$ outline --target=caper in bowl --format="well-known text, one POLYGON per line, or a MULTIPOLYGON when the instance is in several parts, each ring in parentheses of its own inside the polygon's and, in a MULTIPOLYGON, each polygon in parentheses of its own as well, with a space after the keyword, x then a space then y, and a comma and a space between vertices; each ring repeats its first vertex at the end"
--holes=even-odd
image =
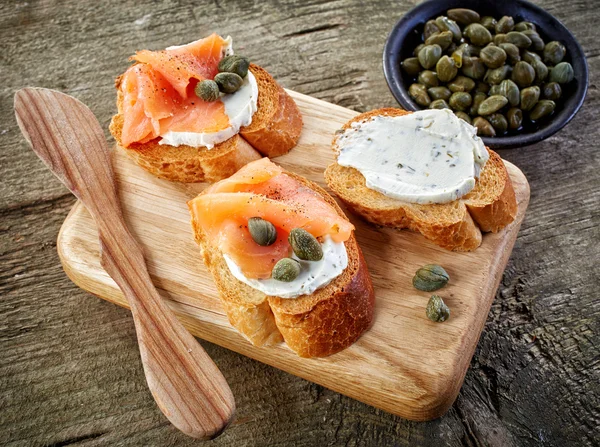
POLYGON ((396 25, 388 38, 384 52, 384 72, 391 91, 402 107, 408 110, 420 110, 426 108, 450 108, 461 118, 476 126, 486 145, 496 149, 525 146, 543 140, 556 132, 569 122, 581 107, 587 90, 588 70, 582 49, 568 30, 557 20, 544 10, 523 0, 501 2, 474 0, 452 1, 431 1, 420 4, 404 16, 396 25))

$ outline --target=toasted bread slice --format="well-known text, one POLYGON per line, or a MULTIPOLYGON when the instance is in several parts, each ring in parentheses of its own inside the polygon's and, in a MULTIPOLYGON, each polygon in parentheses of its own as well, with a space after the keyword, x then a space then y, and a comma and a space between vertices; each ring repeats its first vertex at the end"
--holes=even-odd
POLYGON ((256 149, 262 154, 271 158, 285 154, 297 144, 302 127, 302 117, 297 106, 291 97, 277 83, 268 72, 255 64, 251 64, 250 69, 257 81, 259 87, 258 108, 253 117, 251 125, 241 128, 240 134, 256 149))
POLYGON ((241 129, 239 134, 209 149, 203 147, 159 145, 159 137, 146 143, 135 143, 126 148, 121 145, 121 138, 124 120, 123 112, 123 96, 120 89, 121 77, 116 79, 118 115, 113 116, 109 128, 119 147, 142 167, 154 175, 168 180, 182 182, 214 182, 230 176, 247 163, 261 158, 259 151, 265 155, 272 157, 286 153, 297 143, 302 126, 302 118, 295 103, 265 70, 251 63, 250 69, 256 78, 259 91, 258 108, 253 117, 252 124, 241 129), (246 138, 242 138, 240 134, 247 134, 246 138))
MULTIPOLYGON (((358 170, 333 163, 325 170, 325 178, 328 185, 353 211, 375 224, 399 228, 407 228, 419 232, 428 239, 446 249, 460 251, 470 251, 476 249, 482 242, 482 232, 497 232, 514 220, 517 210, 517 204, 513 187, 503 162, 496 153, 488 149, 490 157, 482 171, 474 189, 461 198, 450 203, 425 205, 404 202, 388 197, 377 191, 367 188, 365 178, 358 170)), ((410 113, 399 109, 387 108, 376 110, 358 115, 343 126, 344 130, 350 128, 353 122, 364 121, 378 115, 400 116, 410 113)), ((335 137, 332 148, 337 151, 335 137)))
MULTIPOLYGON (((344 272, 329 284, 310 295, 305 295, 291 299, 269 296, 237 280, 230 272, 220 251, 201 229, 192 214, 192 222, 195 238, 201 248, 202 256, 204 262, 212 274, 230 322, 243 336, 256 346, 272 345, 284 339, 288 346, 301 357, 322 357, 338 352, 355 342, 370 325, 373 317, 374 295, 370 277, 360 249, 353 234, 345 243, 348 256, 348 266, 344 272)), ((285 173, 320 194, 339 214, 345 218, 344 214, 332 197, 318 185, 290 172, 285 173)))

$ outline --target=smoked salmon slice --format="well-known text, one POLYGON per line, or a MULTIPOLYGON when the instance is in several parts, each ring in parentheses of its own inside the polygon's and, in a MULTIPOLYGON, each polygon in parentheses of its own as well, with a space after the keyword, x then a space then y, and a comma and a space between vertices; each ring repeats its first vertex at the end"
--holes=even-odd
POLYGON ((343 217, 317 193, 287 174, 278 166, 264 158, 247 165, 231 177, 209 187, 205 192, 189 202, 188 205, 195 221, 211 239, 218 241, 219 250, 230 257, 248 278, 269 278, 274 265, 282 258, 290 255, 291 249, 287 240, 290 230, 301 227, 316 237, 329 236, 336 242, 345 242, 355 227, 343 217), (260 246, 253 241, 247 228, 247 221, 252 217, 260 217, 270 222, 276 227, 278 234, 277 242, 267 247, 260 246))
POLYGON ((123 94, 123 108, 124 122, 122 134, 122 145, 128 147, 134 143, 145 143, 169 131, 180 132, 213 133, 228 128, 230 123, 222 101, 206 102, 197 97, 193 90, 198 81, 213 78, 218 71, 218 66, 228 42, 219 36, 214 34, 206 38, 171 50, 153 51, 146 50, 138 52, 131 58, 139 62, 127 70, 121 80, 121 90, 123 94))

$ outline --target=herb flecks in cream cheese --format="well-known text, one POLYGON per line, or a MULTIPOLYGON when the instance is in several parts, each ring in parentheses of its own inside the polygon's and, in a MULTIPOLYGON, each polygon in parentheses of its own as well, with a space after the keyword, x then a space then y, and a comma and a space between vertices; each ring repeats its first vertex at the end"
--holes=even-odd
POLYGON ((301 261, 294 253, 291 257, 301 263, 301 270, 297 278, 290 282, 285 282, 272 279, 251 279, 246 277, 241 270, 227 254, 223 255, 230 272, 240 281, 270 296, 277 296, 283 298, 295 298, 302 295, 311 294, 315 291, 327 285, 336 278, 347 268, 348 262, 347 252, 343 242, 334 242, 330 236, 324 236, 322 244, 323 254, 321 261, 301 261))
POLYGON ((451 202, 463 196, 473 189, 481 170, 490 156, 480 138, 476 136, 476 129, 453 114, 449 109, 436 110, 424 110, 401 116, 376 116, 369 120, 355 123, 336 138, 339 165, 356 168, 365 178, 367 187, 392 198, 412 203, 426 204, 451 202))

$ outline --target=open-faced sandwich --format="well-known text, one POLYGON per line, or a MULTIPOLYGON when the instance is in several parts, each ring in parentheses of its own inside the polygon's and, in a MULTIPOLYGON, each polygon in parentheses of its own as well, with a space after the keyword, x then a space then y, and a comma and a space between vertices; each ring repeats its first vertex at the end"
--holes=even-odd
POLYGON ((289 347, 302 357, 328 356, 351 345, 370 326, 373 315, 374 295, 370 277, 360 249, 354 236, 354 228, 332 197, 316 184, 285 170, 264 158, 248 164, 232 176, 209 187, 188 203, 195 237, 201 248, 203 260, 213 276, 230 322, 249 341, 258 346, 275 344, 284 339, 289 347))
POLYGON ((250 161, 260 159, 263 155, 274 157, 286 153, 297 143, 302 126, 302 118, 294 101, 264 69, 249 62, 247 58, 233 54, 232 40, 214 34, 186 45, 170 47, 161 51, 140 51, 130 58, 136 62, 116 80, 118 113, 111 121, 110 130, 118 145, 141 166, 153 174, 169 180, 185 182, 213 182, 228 177, 250 161))
POLYGON ((494 152, 486 148, 473 127, 453 114, 450 110, 426 110, 412 113, 397 109, 387 108, 360 114, 344 125, 334 138, 332 145, 338 159, 326 169, 325 178, 328 185, 349 207, 372 223, 399 228, 406 228, 417 231, 436 244, 447 249, 461 251, 475 250, 482 242, 482 232, 497 232, 515 219, 517 204, 512 184, 501 158, 494 152))

